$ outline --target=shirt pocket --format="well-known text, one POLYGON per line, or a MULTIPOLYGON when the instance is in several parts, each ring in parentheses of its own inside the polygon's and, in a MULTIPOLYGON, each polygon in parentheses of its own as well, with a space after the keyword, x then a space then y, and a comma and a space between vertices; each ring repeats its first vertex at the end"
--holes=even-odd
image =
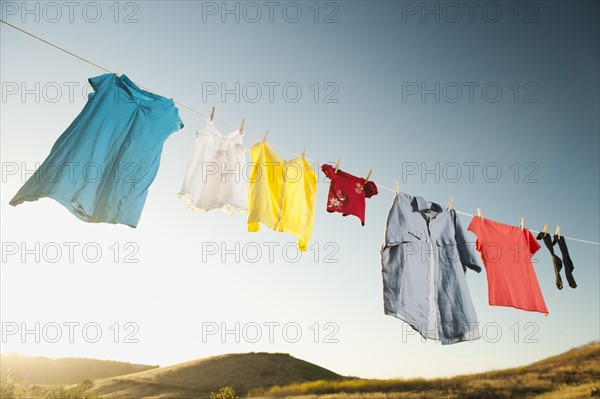
POLYGON ((436 240, 438 251, 439 261, 444 264, 453 264, 460 263, 460 258, 456 240, 453 238, 441 237, 436 240))
POLYGON ((395 253, 401 264, 406 265, 415 265, 420 263, 421 256, 421 252, 423 248, 423 243, 422 234, 412 231, 404 231, 400 240, 401 241, 393 245, 397 248, 391 248, 392 253, 395 253))
POLYGON ((407 231, 403 238, 405 242, 420 242, 422 239, 422 234, 419 233, 415 231, 407 231))

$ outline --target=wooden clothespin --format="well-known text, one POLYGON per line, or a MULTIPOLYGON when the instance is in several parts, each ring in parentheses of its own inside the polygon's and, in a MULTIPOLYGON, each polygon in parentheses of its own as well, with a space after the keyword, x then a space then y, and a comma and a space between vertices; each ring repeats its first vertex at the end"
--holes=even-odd
POLYGON ((477 213, 479 218, 480 217, 483 222, 484 220, 484 219, 481 212, 480 208, 477 208, 477 213))
POLYGON ((264 136, 262 141, 264 141, 262 142, 266 141, 269 134, 269 131, 267 130, 264 136))
POLYGON ((339 168, 340 160, 341 160, 338 156, 335 166, 335 171, 333 172, 337 173, 339 168))
POLYGON ((239 134, 242 135, 244 134, 244 127, 245 119, 243 118, 242 117, 241 124, 239 131, 239 134))
POLYGON ((556 231, 555 233, 558 237, 560 240, 560 228, 558 224, 556 227, 556 231))
POLYGON ((453 197, 450 197, 447 205, 447 209, 448 211, 452 209, 453 197))
POLYGON ((303 148, 301 156, 303 159, 305 156, 305 152, 306 148, 304 145, 303 148))
POLYGON ((367 184, 372 173, 372 171, 373 170, 369 169, 366 177, 365 178, 365 179, 363 184, 367 184))
POLYGON ((547 232, 549 225, 547 222, 544 226, 543 230, 543 234, 546 235, 547 233, 547 232))
POLYGON ((520 219, 520 228, 522 232, 524 228, 524 219, 522 216, 520 219))
POLYGON ((210 121, 213 122, 214 120, 215 108, 213 105, 210 116, 210 121))
POLYGON ((397 180, 395 182, 395 194, 398 195, 399 193, 399 184, 397 180))

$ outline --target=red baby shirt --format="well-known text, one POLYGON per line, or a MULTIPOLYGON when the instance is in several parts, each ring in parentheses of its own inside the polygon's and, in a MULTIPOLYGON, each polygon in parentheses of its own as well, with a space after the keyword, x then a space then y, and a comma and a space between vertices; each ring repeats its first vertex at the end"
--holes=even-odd
POLYGON ((473 217, 467 230, 472 231, 477 237, 476 248, 480 253, 487 273, 489 305, 512 307, 528 311, 537 311, 547 315, 548 311, 530 258, 541 246, 528 229, 504 224, 479 217, 473 217))
POLYGON ((324 173, 331 181, 328 195, 327 212, 341 212, 343 216, 354 215, 360 219, 363 227, 365 223, 365 198, 369 198, 379 193, 374 182, 368 181, 365 185, 365 178, 354 176, 339 169, 336 173, 335 170, 331 165, 323 164, 321 168, 324 173))

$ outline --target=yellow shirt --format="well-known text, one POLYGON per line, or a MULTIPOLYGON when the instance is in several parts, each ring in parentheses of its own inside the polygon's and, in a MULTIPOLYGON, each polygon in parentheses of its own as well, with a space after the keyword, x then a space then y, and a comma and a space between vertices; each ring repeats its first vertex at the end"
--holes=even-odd
POLYGON ((251 172, 248 193, 248 231, 253 232, 259 231, 259 222, 278 232, 286 232, 298 236, 298 247, 300 251, 306 251, 308 242, 312 232, 316 202, 316 174, 303 156, 287 161, 276 155, 266 142, 261 141, 250 147, 251 172))

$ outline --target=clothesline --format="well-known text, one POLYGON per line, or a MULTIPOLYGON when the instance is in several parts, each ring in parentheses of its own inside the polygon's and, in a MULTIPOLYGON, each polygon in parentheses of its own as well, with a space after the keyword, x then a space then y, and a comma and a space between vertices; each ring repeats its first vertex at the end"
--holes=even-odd
MULTIPOLYGON (((0 19, 0 22, 31 37, 40 41, 86 63, 104 71, 108 73, 114 74, 114 72, 67 50, 18 27, 0 19)), ((173 101, 176 105, 197 114, 208 118, 210 116, 194 108, 176 101, 173 101)), ((600 242, 597 242, 570 237, 564 236, 563 237, 568 240, 600 246, 600 242)), ((289 149, 270 143, 271 146, 282 151, 284 151, 296 156, 301 156, 301 154, 289 149)), ((212 120, 232 129, 237 129, 237 127, 216 118, 212 120)), ((377 187, 396 194, 396 190, 377 183, 377 187)), ((459 211, 455 209, 455 212, 465 216, 473 217, 475 215, 459 211)), ((156 93, 157 92, 143 85, 137 84, 140 87, 145 90, 156 93)), ((321 166, 321 163, 316 160, 311 159, 305 156, 306 159, 321 166)), ((532 232, 539 233, 539 231, 529 229, 532 232)), ((247 134, 246 129, 243 134, 247 134)))

